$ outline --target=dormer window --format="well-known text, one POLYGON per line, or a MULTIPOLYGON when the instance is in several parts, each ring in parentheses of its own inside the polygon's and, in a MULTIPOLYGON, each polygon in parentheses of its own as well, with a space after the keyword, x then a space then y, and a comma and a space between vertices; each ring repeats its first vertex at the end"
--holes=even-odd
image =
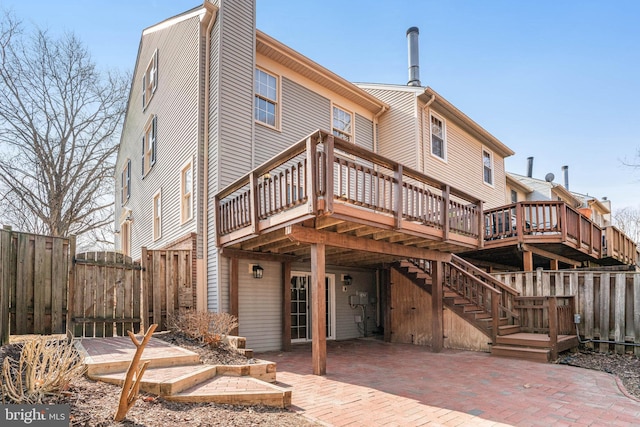
POLYGON ((149 63, 143 76, 142 86, 143 92, 143 97, 142 101, 143 105, 143 111, 147 107, 157 87, 158 63, 158 50, 156 49, 149 63))

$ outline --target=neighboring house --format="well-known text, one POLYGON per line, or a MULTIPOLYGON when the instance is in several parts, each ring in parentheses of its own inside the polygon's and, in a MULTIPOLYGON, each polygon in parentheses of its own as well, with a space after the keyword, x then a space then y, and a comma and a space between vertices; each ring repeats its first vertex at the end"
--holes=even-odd
MULTIPOLYGON (((451 261, 453 253, 480 251, 491 241, 484 231, 494 209, 501 209, 509 187, 525 194, 533 187, 519 183, 505 173, 504 159, 514 153, 436 92, 412 78, 409 86, 366 84, 355 85, 256 29, 254 0, 219 0, 209 2, 143 30, 117 162, 116 246, 136 260, 142 249, 192 248, 194 254, 197 308, 238 315, 240 335, 246 336, 252 348, 259 351, 287 348, 294 342, 313 341, 314 372, 322 372, 322 351, 324 339, 348 339, 384 330, 386 339, 453 347, 486 348, 486 337, 435 305, 431 332, 417 335, 409 328, 400 333, 398 314, 410 315, 413 296, 390 284, 399 279, 391 266, 406 258, 430 260, 432 277, 442 278, 443 265, 451 261)), ((430 328, 430 321, 414 321, 415 328, 430 328)))

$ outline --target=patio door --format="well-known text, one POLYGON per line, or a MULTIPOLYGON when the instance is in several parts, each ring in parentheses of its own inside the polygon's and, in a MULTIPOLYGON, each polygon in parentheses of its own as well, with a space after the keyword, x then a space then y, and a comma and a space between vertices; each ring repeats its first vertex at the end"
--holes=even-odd
MULTIPOLYGON (((312 338, 311 294, 309 287, 311 279, 310 273, 305 272, 293 272, 291 280, 291 342, 303 342, 310 341, 312 338)), ((325 276, 325 296, 327 301, 325 314, 326 318, 326 339, 335 339, 335 311, 334 307, 335 291, 335 276, 332 274, 325 276)))

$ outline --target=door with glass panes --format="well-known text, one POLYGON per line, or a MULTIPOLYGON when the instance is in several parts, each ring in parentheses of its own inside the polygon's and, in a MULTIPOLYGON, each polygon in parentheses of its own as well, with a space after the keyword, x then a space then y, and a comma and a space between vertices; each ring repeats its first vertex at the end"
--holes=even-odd
MULTIPOLYGON (((312 340, 311 294, 310 285, 311 277, 309 273, 303 272, 294 272, 290 281, 291 285, 290 289, 291 295, 291 342, 303 342, 312 340)), ((326 317, 326 339, 335 339, 335 318, 334 301, 335 295, 334 291, 335 275, 326 275, 325 282, 326 287, 325 294, 327 303, 325 315, 326 317)))

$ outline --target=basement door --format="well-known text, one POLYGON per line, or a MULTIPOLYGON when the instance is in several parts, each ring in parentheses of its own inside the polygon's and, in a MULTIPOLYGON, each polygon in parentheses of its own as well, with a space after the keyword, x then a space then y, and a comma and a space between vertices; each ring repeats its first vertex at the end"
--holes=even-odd
MULTIPOLYGON (((309 288, 311 277, 308 272, 293 272, 291 280, 291 343, 311 341, 312 322, 311 311, 311 292, 309 288)), ((325 277, 325 283, 326 287, 325 296, 327 301, 325 314, 326 318, 326 339, 335 339, 335 275, 328 273, 325 277)))

